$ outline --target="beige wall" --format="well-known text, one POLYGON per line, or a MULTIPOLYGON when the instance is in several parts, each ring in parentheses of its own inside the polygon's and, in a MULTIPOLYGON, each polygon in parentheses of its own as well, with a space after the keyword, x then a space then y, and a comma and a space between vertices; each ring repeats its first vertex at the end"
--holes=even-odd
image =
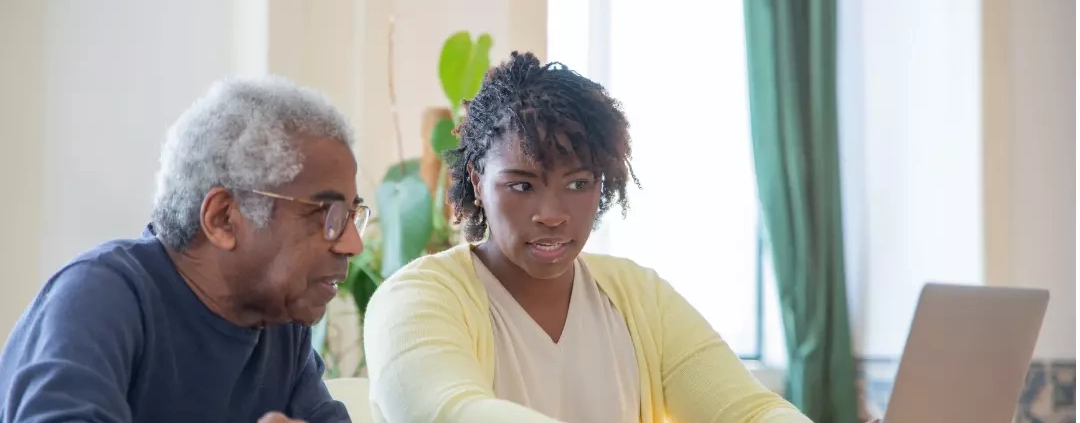
POLYGON ((361 163, 361 194, 371 197, 376 183, 387 167, 399 158, 390 108, 388 74, 391 65, 388 61, 391 16, 394 16, 394 54, 392 63, 405 158, 419 156, 424 141, 420 129, 420 113, 427 107, 447 105, 437 78, 438 57, 444 40, 453 32, 468 29, 474 36, 487 31, 494 39, 492 62, 503 60, 513 49, 535 51, 543 57, 546 43, 546 2, 542 0, 456 0, 452 2, 429 0, 391 0, 296 2, 285 0, 270 0, 269 39, 269 70, 321 90, 354 121, 359 135, 358 156, 361 163))
MULTIPOLYGON (((195 0, 148 2, 140 0, 58 1, 13 0, 0 3, 0 113, 5 135, 0 141, 0 176, 4 182, 5 207, 0 210, 0 267, 5 268, 5 292, 0 298, 0 340, 4 339, 14 322, 44 281, 56 269, 79 252, 107 239, 137 235, 148 219, 160 142, 168 125, 216 79, 231 75, 281 74, 322 91, 349 116, 358 130, 362 196, 372 197, 374 182, 397 157, 390 124, 387 84, 386 42, 391 0, 330 0, 314 2, 285 0, 195 0)), ((466 0, 451 2, 431 0, 399 0, 394 7, 398 14, 395 70, 406 156, 420 154, 419 112, 428 106, 445 104, 437 80, 437 60, 444 38, 455 30, 486 31, 494 35, 494 57, 501 60, 513 47, 544 53, 546 28, 544 0, 466 0)))
POLYGON ((987 283, 992 285, 1039 287, 1051 290, 1051 300, 1036 352, 1038 358, 1075 358, 1076 329, 1075 162, 1076 155, 1075 104, 1075 2, 1071 0, 983 0, 983 105, 986 259, 985 264, 987 283))
POLYGON ((0 340, 6 339, 11 326, 36 291, 38 277, 37 264, 40 245, 41 205, 43 195, 39 170, 42 160, 42 141, 44 126, 44 4, 36 0, 17 0, 0 3, 0 93, 4 93, 0 101, 0 128, 4 128, 0 141, 0 196, 3 200, 0 216, 0 267, 4 272, 2 285, 5 289, 0 297, 0 340))
POLYGON ((452 33, 461 30, 469 30, 474 36, 484 32, 490 33, 495 41, 491 53, 493 64, 503 60, 514 49, 544 52, 546 29, 544 25, 545 0, 456 0, 452 2, 433 0, 368 0, 364 12, 362 44, 357 50, 362 51, 366 60, 359 79, 361 101, 357 120, 366 146, 360 154, 371 182, 363 186, 371 189, 389 165, 399 159, 390 107, 388 79, 389 65, 393 67, 401 134, 405 158, 419 156, 426 136, 421 134, 420 121, 421 112, 429 106, 448 106, 437 77, 438 59, 444 40, 452 33), (395 15, 393 64, 387 63, 390 15, 395 15), (522 10, 540 9, 540 14, 530 16, 522 10))
POLYGON ((1049 289, 1052 297, 1036 357, 1075 357, 1075 3, 1070 0, 912 0, 905 2, 865 2, 846 0, 839 3, 844 16, 841 25, 840 97, 844 184, 845 236, 857 352, 865 356, 899 356, 922 284, 933 282, 1043 287, 1049 289))

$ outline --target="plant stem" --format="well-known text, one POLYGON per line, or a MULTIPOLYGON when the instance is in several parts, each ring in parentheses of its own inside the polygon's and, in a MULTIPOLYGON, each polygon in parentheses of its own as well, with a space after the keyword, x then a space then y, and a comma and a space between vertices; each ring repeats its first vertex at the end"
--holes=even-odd
POLYGON ((440 233, 445 230, 449 223, 445 215, 445 201, 447 165, 441 159, 434 193, 432 214, 433 218, 432 223, 436 233, 440 233))
POLYGON ((388 68, 388 84, 391 114, 392 114, 393 129, 396 141, 402 176, 406 175, 406 169, 404 156, 403 143, 401 135, 396 99, 394 79, 394 63, 393 59, 395 24, 396 18, 392 13, 389 23, 388 46, 387 62, 388 68))
POLYGON ((326 375, 331 378, 336 378, 340 376, 340 371, 339 366, 338 359, 335 354, 328 349, 324 354, 327 359, 324 359, 325 369, 326 375))
POLYGON ((363 370, 366 365, 366 357, 361 350, 361 357, 357 367, 354 370, 353 376, 358 377, 362 375, 363 370))
POLYGON ((358 332, 359 338, 357 342, 360 358, 356 368, 354 370, 354 376, 359 376, 366 365, 366 354, 364 348, 364 316, 362 312, 358 316, 359 329, 358 332))

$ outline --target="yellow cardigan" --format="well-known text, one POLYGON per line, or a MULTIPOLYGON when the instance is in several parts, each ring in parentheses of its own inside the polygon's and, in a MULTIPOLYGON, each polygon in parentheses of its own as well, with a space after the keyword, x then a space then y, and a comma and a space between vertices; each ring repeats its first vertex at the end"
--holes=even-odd
MULTIPOLYGON (((372 414, 377 423, 555 423, 554 419, 512 402, 496 398, 493 391, 495 365, 494 338, 487 295, 473 268, 469 244, 415 260, 381 284, 369 303, 364 322, 364 343, 370 381, 372 414)), ((695 309, 655 272, 626 259, 585 253, 581 254, 599 286, 625 318, 633 340, 640 377, 640 420, 644 423, 810 423, 794 406, 761 385, 746 369, 736 355, 695 309)))

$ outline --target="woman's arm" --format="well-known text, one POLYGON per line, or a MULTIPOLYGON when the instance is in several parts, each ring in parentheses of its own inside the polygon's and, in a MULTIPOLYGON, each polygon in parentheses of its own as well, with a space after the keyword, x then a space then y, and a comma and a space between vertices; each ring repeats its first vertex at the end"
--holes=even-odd
POLYGON ((444 284, 414 276, 421 273, 413 271, 412 275, 385 282, 370 301, 364 323, 364 342, 371 384, 372 409, 376 420, 388 423, 507 423, 554 423, 558 421, 515 403, 495 398, 490 383, 485 377, 467 329, 465 313, 459 299, 444 284))
POLYGON ((666 406, 672 423, 696 422, 733 423, 813 423, 792 405, 757 381, 731 349, 692 306, 665 281, 657 276, 657 296, 661 310, 661 335, 662 339, 661 368, 666 406))

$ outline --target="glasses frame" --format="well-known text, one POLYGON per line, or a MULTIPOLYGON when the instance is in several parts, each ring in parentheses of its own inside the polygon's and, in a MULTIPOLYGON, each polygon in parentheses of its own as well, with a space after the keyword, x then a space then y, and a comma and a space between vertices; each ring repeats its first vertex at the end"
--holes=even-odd
POLYGON ((330 201, 324 201, 312 200, 287 196, 267 191, 257 190, 246 190, 252 193, 276 199, 289 201, 319 207, 325 212, 324 225, 324 237, 327 241, 336 242, 342 237, 345 232, 345 227, 333 236, 327 232, 331 227, 331 216, 330 209, 334 204, 339 203, 343 204, 348 212, 346 217, 346 221, 352 221, 362 238, 370 220, 372 212, 371 208, 363 204, 349 205, 347 202, 338 200, 330 201), (356 221, 357 216, 363 216, 363 220, 358 224, 356 221))

